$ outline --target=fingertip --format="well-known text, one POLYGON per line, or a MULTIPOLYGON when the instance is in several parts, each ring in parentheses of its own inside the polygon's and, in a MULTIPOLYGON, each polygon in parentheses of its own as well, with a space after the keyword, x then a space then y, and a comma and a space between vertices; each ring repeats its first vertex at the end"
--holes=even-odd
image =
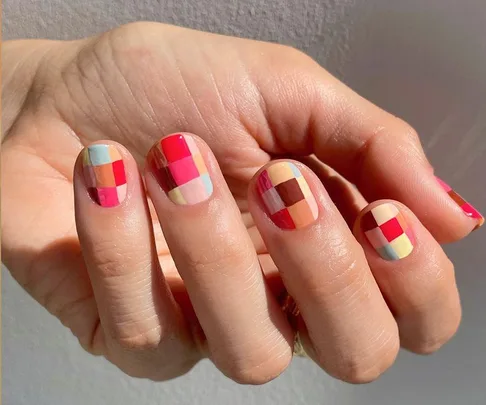
MULTIPOLYGON (((259 213, 265 213, 275 226, 283 230, 293 230, 307 227, 314 223, 318 218, 321 212, 319 198, 324 190, 321 183, 319 189, 313 184, 317 179, 310 169, 301 163, 293 160, 286 159, 271 161, 256 173, 249 186, 251 191, 248 196, 250 209, 256 217, 260 217, 259 213), (259 207, 258 214, 255 207, 259 207)), ((267 221, 257 221, 257 223, 263 224, 267 221)))
POLYGON ((478 229, 483 225, 485 221, 484 217, 473 205, 468 202, 460 195, 448 184, 443 180, 437 176, 434 176, 438 184, 447 195, 449 199, 448 203, 453 206, 456 204, 455 211, 461 211, 464 216, 468 218, 468 221, 462 221, 466 224, 462 227, 459 227, 452 231, 449 240, 445 240, 444 243, 453 242, 462 239, 467 236, 472 232, 478 229))
POLYGON ((164 136, 152 146, 147 155, 145 171, 153 177, 172 203, 179 205, 194 205, 210 199, 215 188, 213 182, 215 178, 219 185, 221 181, 220 171, 213 154, 207 144, 194 134, 181 132, 164 136))
POLYGON ((353 228, 353 233, 362 244, 364 238, 370 244, 383 260, 392 261, 403 259, 412 253, 416 244, 416 227, 408 217, 408 210, 404 205, 392 200, 379 200, 368 205, 360 214, 357 219, 353 228))
POLYGON ((138 175, 136 164, 128 151, 121 145, 116 142, 110 141, 98 141, 90 144, 81 150, 76 161, 74 180, 75 191, 77 184, 82 184, 92 201, 98 205, 105 208, 111 208, 122 204, 127 196, 127 188, 130 181, 126 179, 132 177, 134 172, 138 175))

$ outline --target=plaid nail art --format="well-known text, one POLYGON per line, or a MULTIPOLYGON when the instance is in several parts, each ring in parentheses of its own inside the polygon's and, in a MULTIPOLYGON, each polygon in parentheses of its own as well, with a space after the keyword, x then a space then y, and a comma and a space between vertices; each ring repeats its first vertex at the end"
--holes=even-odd
POLYGON ((113 207, 118 205, 126 198, 127 186, 124 163, 122 158, 116 147, 112 145, 96 144, 85 148, 83 159, 83 171, 88 191, 93 200, 103 207, 113 207))
POLYGON ((368 240, 382 258, 389 261, 402 259, 410 254, 414 248, 415 240, 412 230, 407 223, 405 218, 395 205, 391 203, 384 203, 374 208, 365 214, 361 219, 361 228, 365 234, 368 240))
POLYGON ((446 183, 442 180, 436 176, 437 181, 441 186, 458 206, 462 209, 465 214, 469 217, 477 220, 477 226, 473 229, 476 229, 480 227, 484 224, 485 220, 483 216, 470 204, 466 201, 458 194, 446 183))
POLYGON ((318 208, 317 203, 305 179, 302 175, 297 166, 290 162, 282 161, 273 164, 260 173, 257 182, 257 188, 265 206, 268 214, 274 223, 279 227, 283 229, 294 229, 303 227, 315 221, 318 215, 318 208))
POLYGON ((156 178, 161 187, 167 194, 171 201, 179 205, 190 205, 198 203, 208 199, 212 195, 213 189, 213 185, 203 158, 195 141, 190 135, 182 134, 175 134, 164 138, 151 149, 148 160, 150 169, 156 178))

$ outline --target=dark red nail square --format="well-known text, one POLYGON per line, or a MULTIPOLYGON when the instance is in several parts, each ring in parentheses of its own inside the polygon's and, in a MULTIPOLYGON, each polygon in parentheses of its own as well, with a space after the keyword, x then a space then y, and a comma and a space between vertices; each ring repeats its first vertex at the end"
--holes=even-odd
POLYGON ((155 176, 157 179, 161 187, 166 193, 173 189, 177 187, 177 185, 168 167, 163 167, 165 168, 156 169, 156 171, 154 171, 155 176))
POLYGON ((275 186, 275 188, 285 205, 287 207, 291 206, 305 198, 298 182, 297 179, 293 178, 286 181, 275 186))
POLYGON ((360 224, 363 231, 364 232, 366 232, 370 230, 374 229, 379 226, 378 225, 373 215, 371 210, 364 214, 361 219, 360 224))
POLYGON ((161 147, 164 154, 166 158, 169 163, 182 159, 191 155, 189 148, 183 136, 179 134, 162 139, 161 143, 161 147))
POLYGON ((88 187, 87 190, 90 196, 97 204, 101 205, 100 202, 98 191, 95 187, 88 187))

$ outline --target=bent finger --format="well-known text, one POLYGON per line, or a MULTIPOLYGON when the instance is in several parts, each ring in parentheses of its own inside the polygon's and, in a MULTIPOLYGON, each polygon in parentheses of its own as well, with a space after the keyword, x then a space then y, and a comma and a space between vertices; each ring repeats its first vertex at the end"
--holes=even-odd
POLYGON ((269 251, 279 270, 287 290, 295 301, 305 323, 316 360, 330 374, 346 381, 358 383, 373 380, 392 364, 398 351, 398 330, 392 315, 387 306, 368 266, 363 251, 317 177, 306 166, 285 160, 272 162, 258 173, 250 186, 249 207, 269 251))
POLYGON ((435 351, 454 335, 459 325, 461 316, 461 307, 452 264, 438 243, 411 211, 398 202, 387 200, 374 202, 365 208, 355 223, 354 234, 363 247, 370 266, 380 288, 395 316, 399 327, 402 346, 417 353, 429 353, 435 351))
POLYGON ((235 201, 210 150, 204 142, 192 134, 179 133, 170 135, 156 143, 149 153, 146 171, 146 184, 176 266, 184 282, 195 311, 207 339, 209 356, 228 377, 243 383, 262 383, 274 378, 286 368, 291 359, 291 345, 293 333, 269 288, 265 282, 255 250, 235 201))
POLYGON ((178 375, 196 362, 199 357, 181 312, 166 283, 158 261, 145 193, 136 162, 123 146, 113 142, 94 143, 82 151, 76 163, 74 178, 76 224, 84 258, 93 288, 99 312, 102 331, 105 336, 109 359, 132 375, 157 379, 164 379, 178 375))

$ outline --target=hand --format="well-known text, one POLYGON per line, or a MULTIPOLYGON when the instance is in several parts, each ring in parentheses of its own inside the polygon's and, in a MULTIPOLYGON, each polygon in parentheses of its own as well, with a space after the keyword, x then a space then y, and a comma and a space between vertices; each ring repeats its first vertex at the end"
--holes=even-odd
MULTIPOLYGON (((71 42, 19 41, 4 44, 2 191, 3 260, 20 284, 73 332, 87 351, 105 356, 129 375, 164 380, 185 373, 200 359, 207 356, 229 377, 244 383, 263 383, 282 373, 291 358, 294 332, 276 300, 287 289, 301 310, 297 329, 310 356, 331 375, 353 383, 373 380, 394 362, 399 344, 417 353, 434 352, 454 334, 460 321, 460 307, 452 266, 438 243, 461 240, 482 222, 482 216, 438 184, 412 127, 359 97, 302 53, 282 46, 219 36, 153 23, 138 23, 121 27, 94 38, 71 42), (192 206, 174 204, 163 190, 170 190, 151 165, 146 168, 145 176, 155 215, 150 216, 138 170, 152 145, 164 135, 180 131, 196 133, 200 138, 191 136, 207 165, 214 190, 206 201, 192 206), (83 146, 101 141, 119 152, 127 178, 127 194, 119 206, 109 209, 96 204, 97 195, 88 195, 82 160, 75 161, 83 146), (312 211, 294 231, 283 218, 270 217, 261 196, 262 176, 294 166, 309 186, 312 211), (384 260, 365 237, 378 246, 372 229, 373 215, 399 215, 402 228, 409 228, 407 257, 395 261, 384 260), (312 153, 318 157, 306 160, 316 174, 300 163, 272 165, 275 156, 303 157, 312 153), (356 185, 360 193, 339 177, 330 176, 322 161, 356 185), (343 218, 355 227, 350 231, 343 218), (336 183, 340 192, 332 195, 336 183)), ((380 249, 383 258, 398 259, 404 252, 380 249)))

